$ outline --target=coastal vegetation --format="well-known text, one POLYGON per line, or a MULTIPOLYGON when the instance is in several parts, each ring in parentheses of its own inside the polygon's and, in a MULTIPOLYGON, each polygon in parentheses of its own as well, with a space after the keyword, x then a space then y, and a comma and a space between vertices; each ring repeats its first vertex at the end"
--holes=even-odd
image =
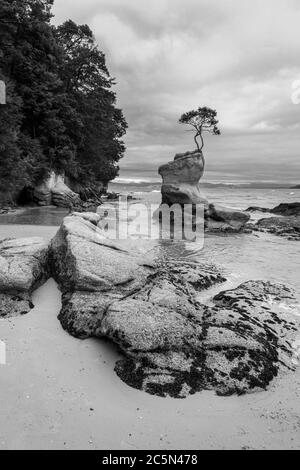
POLYGON ((78 25, 70 20, 57 27, 51 24, 53 0, 2 0, 0 6, 0 78, 6 85, 6 104, 0 106, 0 202, 12 202, 24 187, 34 187, 46 179, 51 173, 62 174, 75 184, 91 188, 101 182, 106 183, 118 175, 118 163, 124 154, 125 148, 122 138, 126 131, 127 124, 122 112, 116 105, 116 95, 113 89, 115 82, 107 68, 104 54, 97 45, 92 30, 86 25, 78 25))
POLYGON ((200 107, 196 110, 193 110, 183 114, 179 120, 179 124, 184 124, 192 127, 195 133, 194 140, 196 144, 198 152, 201 152, 204 146, 204 133, 209 133, 215 135, 220 135, 221 133, 218 127, 219 122, 216 118, 218 113, 214 110, 208 107, 200 107), (199 147, 198 139, 200 137, 201 145, 199 147))

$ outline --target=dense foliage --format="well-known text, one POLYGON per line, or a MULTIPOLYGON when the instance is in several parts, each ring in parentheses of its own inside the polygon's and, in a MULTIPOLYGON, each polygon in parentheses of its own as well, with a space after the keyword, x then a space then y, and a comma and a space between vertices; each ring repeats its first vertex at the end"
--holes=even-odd
POLYGON ((65 173, 68 177, 81 184, 90 186, 100 181, 109 181, 118 174, 118 162, 123 155, 125 149, 121 138, 125 133, 127 125, 121 110, 116 107, 116 96, 112 89, 114 82, 107 69, 104 55, 97 46, 92 32, 87 25, 80 26, 70 20, 56 28, 51 23, 51 8, 54 0, 0 0, 0 79, 5 81, 7 89, 7 105, 0 105, 0 194, 15 194, 25 185, 34 185, 43 178, 52 170, 65 173))

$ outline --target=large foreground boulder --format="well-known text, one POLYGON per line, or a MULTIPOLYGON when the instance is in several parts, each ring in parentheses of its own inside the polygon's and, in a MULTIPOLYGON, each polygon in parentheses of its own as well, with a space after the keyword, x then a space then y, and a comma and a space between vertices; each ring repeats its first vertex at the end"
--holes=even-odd
MULTIPOLYGON (((63 307, 60 315, 60 319, 64 327, 74 335, 81 338, 95 335, 95 331, 91 331, 91 325, 96 325, 97 332, 95 336, 99 336, 99 319, 101 320, 109 305, 117 300, 121 300, 129 297, 149 284, 149 280, 161 270, 162 260, 158 260, 148 256, 142 256, 127 250, 120 242, 109 240, 97 226, 100 218, 96 213, 75 214, 65 218, 59 231, 51 243, 51 261, 53 274, 63 293, 63 307)), ((214 268, 204 269, 199 266, 187 264, 185 272, 181 272, 182 276, 188 277, 191 284, 198 288, 205 288, 225 280, 214 268)))
POLYGON ((106 237, 102 231, 96 226, 100 220, 100 216, 94 213, 86 213, 65 217, 60 229, 51 244, 51 251, 52 269, 55 277, 59 283, 63 287, 63 291, 114 292, 114 295, 126 295, 137 288, 144 284, 146 278, 153 270, 150 260, 139 257, 133 253, 129 253, 121 244, 106 237))
POLYGON ((200 189, 199 182, 203 175, 205 164, 203 156, 201 152, 195 151, 197 152, 188 152, 184 154, 176 154, 174 161, 167 163, 159 168, 159 173, 162 177, 163 181, 162 188, 162 202, 169 205, 176 204, 198 204, 202 203, 207 206, 207 199, 201 194, 200 189))
POLYGON ((123 244, 107 239, 98 227, 99 216, 92 214, 76 214, 66 218, 52 243, 51 254, 53 273, 63 293, 63 306, 59 317, 64 328, 76 337, 107 337, 123 350, 124 358, 116 364, 116 372, 128 385, 156 395, 180 398, 204 389, 211 389, 222 395, 239 394, 259 389, 265 389, 281 370, 295 370, 293 342, 297 335, 300 323, 289 312, 288 305, 295 302, 294 293, 284 286, 261 281, 246 283, 233 290, 223 292, 216 296, 210 306, 199 303, 199 292, 225 280, 216 267, 177 260, 155 258, 147 259, 125 249, 123 244))
POLYGON ((31 295, 34 290, 46 281, 49 276, 48 265, 48 245, 42 238, 25 238, 23 239, 9 239, 0 241, 0 317, 10 317, 28 313, 33 307, 31 299, 31 295))
MULTIPOLYGON (((276 286, 262 282, 252 282, 241 285, 238 289, 220 294, 214 299, 215 307, 205 307, 194 303, 187 316, 178 305, 171 306, 161 305, 161 300, 156 298, 157 284, 150 291, 150 299, 146 300, 141 293, 134 298, 113 304, 108 310, 103 323, 106 335, 118 342, 119 346, 126 352, 127 358, 119 362, 116 369, 118 375, 130 385, 161 396, 183 397, 204 389, 212 389, 221 395, 241 394, 257 389, 265 389, 281 369, 294 369, 291 341, 298 334, 295 318, 283 319, 271 304, 278 298, 283 302, 293 300, 293 295, 282 286, 276 286)), ((171 283, 172 287, 182 297, 181 286, 171 283)))

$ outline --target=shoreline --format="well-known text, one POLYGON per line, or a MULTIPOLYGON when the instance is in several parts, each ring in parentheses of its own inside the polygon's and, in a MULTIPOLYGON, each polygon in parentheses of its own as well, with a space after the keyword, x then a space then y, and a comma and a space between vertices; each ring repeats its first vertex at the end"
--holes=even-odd
POLYGON ((5 207, 1 208, 0 206, 0 217, 11 215, 19 215, 25 212, 27 208, 22 206, 17 206, 14 208, 7 208, 5 207))

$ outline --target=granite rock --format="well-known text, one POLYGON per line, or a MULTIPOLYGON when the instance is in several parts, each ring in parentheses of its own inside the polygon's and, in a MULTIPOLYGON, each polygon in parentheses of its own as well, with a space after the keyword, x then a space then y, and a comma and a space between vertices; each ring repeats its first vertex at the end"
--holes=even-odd
POLYGON ((0 316, 5 317, 9 317, 27 313, 33 308, 31 297, 32 292, 46 281, 49 276, 48 261, 48 244, 43 239, 36 237, 37 238, 7 239, 0 242, 0 316))
POLYGON ((106 337, 118 346, 124 356, 116 365, 116 371, 119 377, 129 385, 155 395, 182 398, 202 390, 212 390, 221 395, 241 394, 267 388, 271 381, 282 371, 291 371, 295 369, 293 343, 299 329, 297 318, 288 312, 288 305, 295 302, 294 293, 284 286, 261 281, 250 281, 232 290, 222 292, 215 297, 211 305, 201 304, 201 291, 226 280, 216 267, 178 260, 164 259, 147 260, 125 249, 122 244, 106 239, 99 229, 94 216, 76 214, 66 218, 52 244, 53 272, 63 293, 63 306, 59 317, 64 328, 78 338, 97 337, 106 337))
POLYGON ((176 154, 174 161, 173 161, 161 166, 159 169, 159 173, 162 177, 163 181, 162 188, 162 203, 170 205, 177 204, 199 204, 203 203, 207 207, 207 199, 201 194, 199 184, 204 172, 205 162, 202 152, 195 151, 197 152, 188 152, 184 154, 176 154))

